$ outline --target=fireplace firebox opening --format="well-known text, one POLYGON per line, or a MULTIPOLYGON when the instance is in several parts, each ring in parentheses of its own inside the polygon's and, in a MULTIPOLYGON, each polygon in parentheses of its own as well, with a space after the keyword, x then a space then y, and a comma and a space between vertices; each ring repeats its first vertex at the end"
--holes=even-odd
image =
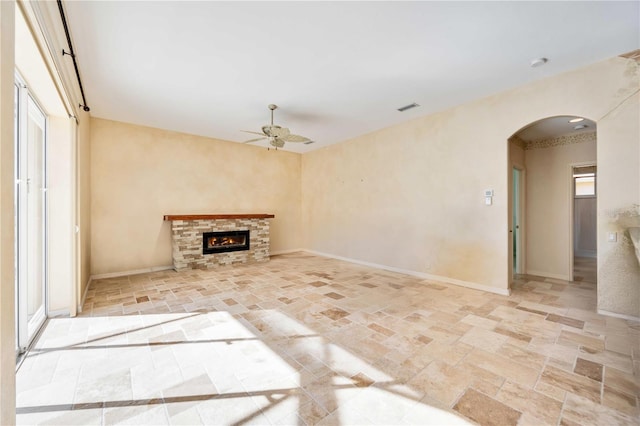
POLYGON ((238 231, 208 232, 203 232, 203 254, 211 254, 228 252, 248 250, 250 249, 250 230, 240 230, 238 231))

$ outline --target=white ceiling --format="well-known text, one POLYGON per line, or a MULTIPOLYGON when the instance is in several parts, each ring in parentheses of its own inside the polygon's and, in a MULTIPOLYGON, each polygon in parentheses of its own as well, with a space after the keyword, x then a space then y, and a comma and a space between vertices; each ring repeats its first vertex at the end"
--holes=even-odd
POLYGON ((242 141, 252 138, 239 129, 258 131, 269 119, 268 103, 278 104, 275 122, 317 142, 310 145, 287 143, 285 149, 302 153, 523 84, 637 49, 640 45, 640 2, 209 2, 120 2, 66 1, 65 7, 88 103, 94 116, 233 141, 242 141), (530 60, 540 57, 550 58, 546 66, 530 68, 530 60), (403 113, 395 109, 414 102, 422 106, 403 113))

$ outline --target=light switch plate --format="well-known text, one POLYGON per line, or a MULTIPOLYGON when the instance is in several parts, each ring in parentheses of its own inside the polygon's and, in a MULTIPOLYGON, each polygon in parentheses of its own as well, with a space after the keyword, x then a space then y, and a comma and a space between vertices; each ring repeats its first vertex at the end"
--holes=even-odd
POLYGON ((609 232, 608 235, 608 242, 617 242, 617 232, 609 232))

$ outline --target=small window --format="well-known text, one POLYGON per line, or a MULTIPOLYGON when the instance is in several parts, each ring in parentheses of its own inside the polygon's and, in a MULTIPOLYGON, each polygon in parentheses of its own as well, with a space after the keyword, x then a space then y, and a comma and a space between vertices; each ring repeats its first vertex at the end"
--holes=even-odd
POLYGON ((596 180, 595 173, 585 173, 581 174, 574 174, 574 179, 575 197, 592 197, 596 195, 596 180))

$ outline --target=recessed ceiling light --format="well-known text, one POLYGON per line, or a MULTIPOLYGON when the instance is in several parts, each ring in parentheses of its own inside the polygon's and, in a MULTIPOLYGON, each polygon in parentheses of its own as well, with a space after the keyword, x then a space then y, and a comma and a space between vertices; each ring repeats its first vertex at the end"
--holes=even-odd
POLYGON ((531 61, 530 66, 533 68, 539 67, 547 63, 548 61, 548 59, 543 57, 539 58, 538 58, 531 61))
POLYGON ((575 126, 574 125, 574 130, 579 130, 587 128, 588 126, 584 124, 579 124, 575 126))
POLYGON ((569 119, 569 123, 575 123, 580 122, 584 120, 584 118, 576 117, 578 118, 574 118, 570 120, 569 119))
POLYGON ((403 112, 410 109, 417 107, 421 106, 420 105, 416 103, 414 103, 398 108, 397 110, 401 112, 403 112))

